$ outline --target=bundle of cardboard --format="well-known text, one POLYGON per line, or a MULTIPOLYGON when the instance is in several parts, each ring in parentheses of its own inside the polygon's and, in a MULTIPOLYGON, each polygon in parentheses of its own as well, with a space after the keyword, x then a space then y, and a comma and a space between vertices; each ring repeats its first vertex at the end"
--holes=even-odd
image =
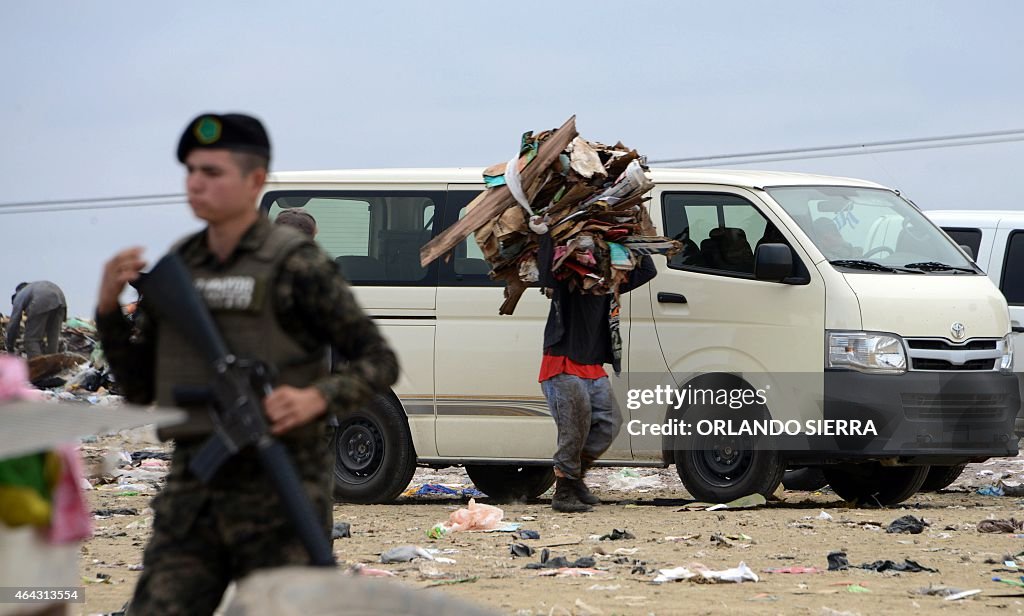
POLYGON ((549 234, 554 244, 553 275, 581 293, 616 294, 620 283, 626 279, 641 255, 656 253, 672 255, 682 249, 678 242, 657 236, 644 204, 653 185, 647 176, 645 163, 639 153, 619 143, 611 147, 579 138, 573 117, 557 130, 523 134, 518 157, 484 170, 484 180, 488 188, 469 204, 468 214, 421 249, 421 262, 424 266, 452 249, 472 231, 491 268, 490 277, 506 281, 505 298, 499 314, 512 314, 524 290, 538 280, 537 249, 539 235, 549 234))

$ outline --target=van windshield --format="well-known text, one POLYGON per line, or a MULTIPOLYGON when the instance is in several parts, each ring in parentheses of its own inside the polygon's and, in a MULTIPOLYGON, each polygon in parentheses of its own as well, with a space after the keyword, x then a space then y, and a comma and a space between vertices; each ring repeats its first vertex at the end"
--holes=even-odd
POLYGON ((895 193, 884 189, 836 186, 797 186, 768 188, 768 193, 793 219, 811 239, 828 260, 836 266, 875 271, 976 273, 972 263, 915 207, 895 193))

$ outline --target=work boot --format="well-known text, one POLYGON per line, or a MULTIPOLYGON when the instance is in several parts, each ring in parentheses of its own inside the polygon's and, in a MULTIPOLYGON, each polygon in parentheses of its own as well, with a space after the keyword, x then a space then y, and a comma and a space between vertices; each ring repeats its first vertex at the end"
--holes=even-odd
POLYGON ((568 513, 587 512, 592 510, 591 506, 580 501, 576 492, 576 484, 582 482, 566 477, 556 477, 556 487, 551 504, 553 510, 568 513))
POLYGON ((585 483, 584 479, 588 471, 593 465, 595 459, 585 455, 581 459, 581 472, 580 479, 574 483, 575 493, 578 500, 587 505, 596 505, 600 503, 600 498, 593 494, 585 483))

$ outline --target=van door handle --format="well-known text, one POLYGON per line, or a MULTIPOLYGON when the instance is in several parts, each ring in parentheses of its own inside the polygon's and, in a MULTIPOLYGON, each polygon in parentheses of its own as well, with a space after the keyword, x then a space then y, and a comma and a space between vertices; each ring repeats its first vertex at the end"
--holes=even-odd
POLYGON ((659 292, 657 295, 657 301, 660 303, 671 303, 686 304, 687 300, 684 295, 675 293, 659 292))
POLYGON ((1013 333, 1024 333, 1024 326, 1020 326, 1014 325, 1011 329, 1013 333))

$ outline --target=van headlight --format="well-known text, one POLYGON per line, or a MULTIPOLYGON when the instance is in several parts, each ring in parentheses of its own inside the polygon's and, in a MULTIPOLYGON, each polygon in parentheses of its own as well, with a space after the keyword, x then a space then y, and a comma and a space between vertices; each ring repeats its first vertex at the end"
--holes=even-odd
POLYGON ((999 366, 1000 373, 1012 373, 1014 369, 1014 351, 1012 341, 1012 335, 1006 335, 1003 340, 1003 354, 1000 359, 999 366))
POLYGON ((868 373, 903 374, 907 368, 907 358, 901 338, 892 335, 866 332, 828 332, 828 348, 827 367, 850 369, 868 373))

